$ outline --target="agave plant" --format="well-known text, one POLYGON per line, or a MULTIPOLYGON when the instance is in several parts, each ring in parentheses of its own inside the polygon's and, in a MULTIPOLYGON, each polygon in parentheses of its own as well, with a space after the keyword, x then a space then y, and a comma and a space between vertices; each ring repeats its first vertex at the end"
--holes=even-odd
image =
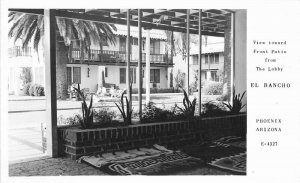
POLYGON ((73 87, 76 92, 77 92, 80 97, 82 101, 82 113, 83 119, 78 121, 80 122, 80 124, 83 129, 92 128, 93 126, 93 111, 92 106, 93 100, 93 96, 91 96, 91 99, 89 107, 88 107, 86 102, 86 98, 84 94, 80 89, 80 86, 79 83, 77 88, 73 87))
POLYGON ((179 109, 184 115, 185 116, 190 119, 194 117, 194 115, 196 104, 196 98, 194 98, 191 102, 189 99, 188 95, 184 89, 183 88, 184 95, 183 102, 184 108, 182 108, 177 106, 177 108, 180 108, 179 109))
POLYGON ((126 110, 125 107, 124 102, 123 98, 124 100, 124 95, 125 91, 124 91, 121 96, 121 101, 120 99, 119 106, 116 102, 115 104, 118 108, 121 113, 122 116, 125 124, 129 125, 133 122, 131 122, 132 114, 133 111, 131 107, 127 98, 128 97, 125 97, 126 103, 126 110))
POLYGON ((223 102, 223 103, 229 110, 232 114, 238 114, 241 110, 242 109, 247 105, 245 103, 243 106, 242 101, 242 100, 246 92, 245 90, 242 94, 241 96, 241 94, 237 94, 236 96, 235 92, 235 88, 233 88, 233 97, 232 106, 229 102, 227 103, 223 102))

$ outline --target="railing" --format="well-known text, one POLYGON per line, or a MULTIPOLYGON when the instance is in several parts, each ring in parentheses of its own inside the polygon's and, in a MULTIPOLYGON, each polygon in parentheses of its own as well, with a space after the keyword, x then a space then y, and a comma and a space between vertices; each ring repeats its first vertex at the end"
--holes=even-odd
MULTIPOLYGON (((87 53, 83 54, 83 55, 82 59, 81 58, 80 54, 80 50, 74 50, 73 49, 72 54, 73 62, 74 60, 83 60, 83 62, 91 61, 94 62, 112 62, 119 63, 126 62, 126 52, 118 51, 102 50, 104 51, 98 50, 90 50, 90 54, 87 53)), ((172 59, 170 55, 164 54, 151 54, 150 57, 150 62, 153 63, 172 64, 172 59)), ((131 54, 130 55, 130 61, 133 62, 137 62, 138 60, 138 53, 133 53, 131 54)), ((146 62, 146 55, 144 52, 142 55, 142 62, 146 62)))
POLYGON ((14 57, 23 56, 30 57, 32 56, 31 47, 27 47, 23 48, 20 46, 16 46, 8 49, 8 53, 9 57, 14 57))

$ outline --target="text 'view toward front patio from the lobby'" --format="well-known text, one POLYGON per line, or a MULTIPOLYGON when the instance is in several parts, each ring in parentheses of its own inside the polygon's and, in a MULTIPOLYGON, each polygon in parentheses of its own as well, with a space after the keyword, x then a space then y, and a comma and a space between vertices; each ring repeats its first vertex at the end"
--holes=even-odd
POLYGON ((246 10, 224 9, 9 9, 9 37, 7 62, 9 66, 8 88, 9 96, 9 148, 10 176, 29 175, 161 175, 246 175, 247 94, 246 89, 246 10), (71 171, 69 166, 77 166, 87 170, 83 172, 71 171), (59 171, 47 171, 47 167, 59 171))

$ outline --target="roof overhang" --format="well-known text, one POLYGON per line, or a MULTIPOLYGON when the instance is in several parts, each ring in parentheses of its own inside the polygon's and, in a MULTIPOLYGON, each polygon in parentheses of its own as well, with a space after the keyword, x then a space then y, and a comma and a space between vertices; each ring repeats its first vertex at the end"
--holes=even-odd
MULTIPOLYGON (((161 30, 166 30, 170 31, 186 33, 187 20, 187 16, 188 12, 187 9, 141 9, 141 17, 142 27, 161 30)), ((83 20, 107 23, 125 25, 127 24, 127 9, 56 9, 56 16, 61 17, 73 19, 79 19, 83 20)), ((202 9, 202 25, 201 29, 202 35, 224 37, 224 30, 227 24, 228 18, 227 18, 230 14, 234 12, 233 10, 223 9, 202 9)), ((199 24, 199 9, 190 9, 189 13, 190 31, 191 34, 198 34, 199 24)), ((138 9, 130 9, 130 26, 138 26, 138 9)), ((44 13, 43 9, 9 9, 9 11, 13 11, 26 13, 43 15, 44 13)))

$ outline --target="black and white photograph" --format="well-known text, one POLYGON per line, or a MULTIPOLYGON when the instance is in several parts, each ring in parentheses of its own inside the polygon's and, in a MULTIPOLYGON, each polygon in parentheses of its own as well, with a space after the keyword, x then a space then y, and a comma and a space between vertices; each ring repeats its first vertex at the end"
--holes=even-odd
POLYGON ((9 148, 9 176, 110 175, 246 175, 246 118, 247 114, 246 85, 246 10, 224 9, 9 9, 8 20, 8 60, 9 148))
POLYGON ((164 1, 97 1, 93 0, 40 2, 36 0, 1 0, 0 31, 1 38, 0 51, 0 139, 1 151, 0 182, 14 183, 57 182, 133 182, 189 182, 262 183, 300 182, 299 170, 300 160, 300 118, 298 109, 300 85, 298 74, 300 69, 299 47, 300 17, 300 0, 250 1, 241 2, 236 0, 164 1))

